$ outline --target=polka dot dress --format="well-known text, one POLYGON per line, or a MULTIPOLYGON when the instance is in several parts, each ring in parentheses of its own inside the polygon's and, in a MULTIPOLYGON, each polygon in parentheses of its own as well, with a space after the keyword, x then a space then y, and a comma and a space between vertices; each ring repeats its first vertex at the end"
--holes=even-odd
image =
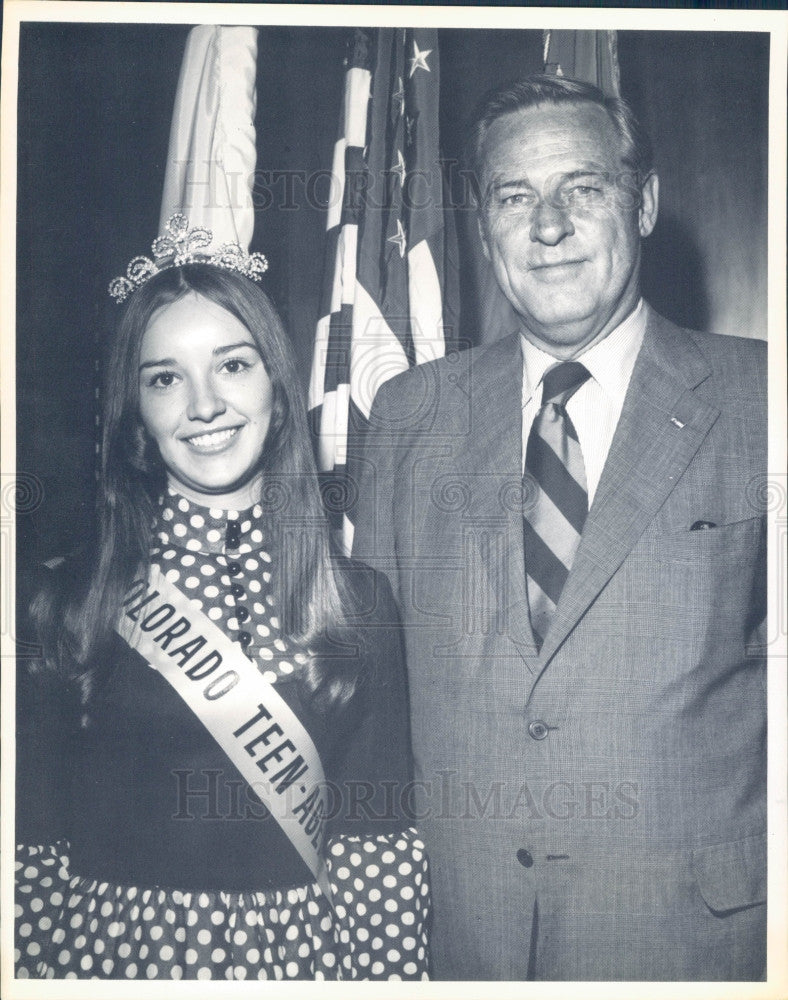
MULTIPOLYGON (((333 911, 315 883, 278 892, 182 892, 172 888, 127 886, 82 877, 70 871, 67 842, 45 846, 20 845, 17 850, 16 937, 15 960, 17 978, 65 978, 245 980, 427 979, 428 971, 429 880, 426 853, 415 829, 390 834, 335 837, 327 846, 327 861, 334 901, 333 911)), ((282 638, 272 590, 272 561, 259 528, 260 508, 239 512, 200 508, 169 492, 160 511, 153 559, 176 585, 239 645, 272 684, 296 672, 305 655, 282 638)))

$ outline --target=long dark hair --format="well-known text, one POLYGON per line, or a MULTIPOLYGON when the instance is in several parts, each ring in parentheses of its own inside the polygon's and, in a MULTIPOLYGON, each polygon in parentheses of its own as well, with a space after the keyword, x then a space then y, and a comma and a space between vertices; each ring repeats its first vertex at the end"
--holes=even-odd
MULTIPOLYGON (((187 264, 157 273, 131 296, 109 349, 104 368, 102 443, 96 538, 87 556, 82 585, 57 598, 52 587, 40 591, 30 609, 48 665, 79 685, 82 703, 88 708, 99 674, 106 669, 101 653, 111 637, 122 601, 135 577, 148 571, 155 510, 166 484, 166 471, 157 446, 144 429, 139 413, 139 361, 141 340, 154 312, 192 292, 218 304, 244 324, 255 341, 272 384, 272 414, 261 463, 263 530, 276 553, 275 595, 283 634, 306 648, 317 646, 332 626, 340 625, 354 609, 351 591, 330 550, 329 533, 322 506, 304 404, 290 347, 278 314, 262 289, 245 276, 205 264, 187 264)), ((322 708, 341 707, 351 699, 358 678, 340 657, 309 657, 299 676, 311 700, 322 708)))

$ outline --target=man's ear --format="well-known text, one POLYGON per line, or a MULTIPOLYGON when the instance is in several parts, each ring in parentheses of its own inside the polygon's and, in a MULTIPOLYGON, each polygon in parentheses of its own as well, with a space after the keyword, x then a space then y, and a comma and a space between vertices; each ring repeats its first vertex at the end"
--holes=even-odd
POLYGON ((489 247, 485 232, 484 222, 482 216, 481 211, 477 209, 477 222, 480 240, 484 255, 488 261, 490 257, 489 247))
POLYGON ((641 237, 648 237, 653 230, 658 217, 659 181, 657 174, 652 172, 646 179, 641 190, 641 202, 639 212, 639 230, 641 237))

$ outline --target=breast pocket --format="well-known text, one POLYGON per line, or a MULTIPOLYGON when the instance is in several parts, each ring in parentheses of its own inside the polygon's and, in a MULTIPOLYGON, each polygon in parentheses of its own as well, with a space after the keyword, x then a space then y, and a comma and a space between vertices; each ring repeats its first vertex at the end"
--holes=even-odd
POLYGON ((757 517, 702 530, 688 530, 645 534, 633 554, 642 574, 650 575, 657 588, 657 601, 661 607, 674 609, 676 614, 696 616, 702 612, 707 619, 713 610, 717 616, 727 616, 729 627, 744 613, 750 613, 754 605, 761 601, 766 566, 765 525, 763 518, 757 517))

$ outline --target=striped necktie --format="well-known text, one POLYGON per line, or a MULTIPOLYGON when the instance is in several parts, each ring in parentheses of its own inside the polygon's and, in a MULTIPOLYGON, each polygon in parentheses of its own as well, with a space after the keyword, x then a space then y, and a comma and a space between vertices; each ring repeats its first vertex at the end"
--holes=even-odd
POLYGON ((525 562, 531 625, 539 649, 546 635, 580 540, 588 510, 588 498, 584 463, 576 431, 565 408, 568 400, 591 375, 579 362, 562 362, 550 368, 543 377, 542 405, 534 420, 528 440, 523 481, 525 562))

